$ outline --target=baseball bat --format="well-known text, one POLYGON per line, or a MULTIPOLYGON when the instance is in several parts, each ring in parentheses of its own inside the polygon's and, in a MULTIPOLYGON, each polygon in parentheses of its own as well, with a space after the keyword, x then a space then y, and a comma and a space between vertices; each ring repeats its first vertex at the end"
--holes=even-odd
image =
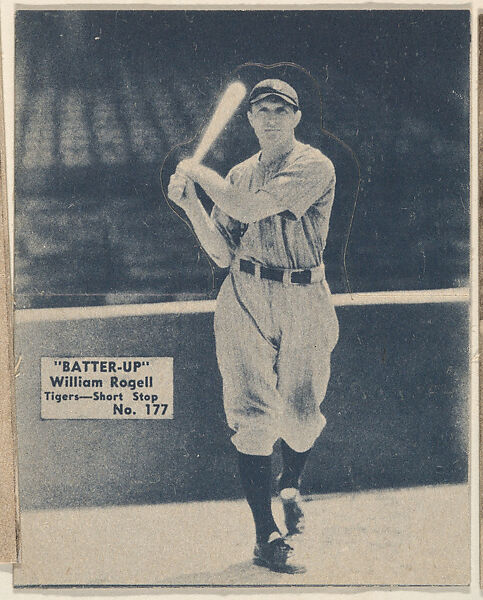
POLYGON ((193 160, 197 162, 201 162, 209 150, 212 145, 233 115, 246 94, 246 88, 244 84, 240 82, 233 82, 226 89, 217 105, 210 122, 207 127, 193 156, 193 160))
POLYGON ((217 105, 210 121, 203 133, 202 137, 196 149, 192 159, 198 163, 202 161, 213 144, 235 112, 245 96, 247 92, 245 85, 241 82, 233 82, 227 88, 221 97, 217 105))

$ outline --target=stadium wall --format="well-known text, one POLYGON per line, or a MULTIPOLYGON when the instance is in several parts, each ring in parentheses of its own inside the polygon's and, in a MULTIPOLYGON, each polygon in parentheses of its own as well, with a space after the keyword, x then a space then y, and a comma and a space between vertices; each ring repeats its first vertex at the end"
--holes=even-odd
MULTIPOLYGON (((216 363, 211 313, 140 316, 66 321, 18 322, 16 328, 16 353, 21 359, 16 389, 19 446, 20 498, 22 509, 171 502, 241 497, 234 453, 224 419, 220 377, 216 363), (40 356, 174 356, 174 419, 169 421, 117 420, 40 420, 40 356)), ((333 355, 332 375, 323 409, 328 422, 308 463, 304 481, 305 492, 331 492, 467 481, 468 347, 461 341, 468 339, 468 305, 463 303, 339 307, 340 341, 333 355)))

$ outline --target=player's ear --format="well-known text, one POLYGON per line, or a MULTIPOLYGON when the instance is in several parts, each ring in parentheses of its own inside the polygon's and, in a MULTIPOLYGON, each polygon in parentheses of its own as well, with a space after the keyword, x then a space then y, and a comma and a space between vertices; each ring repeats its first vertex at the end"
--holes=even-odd
POLYGON ((253 116, 251 109, 247 111, 247 117, 249 122, 253 129, 253 124, 252 120, 253 116))
POLYGON ((300 110, 296 110, 298 111, 294 114, 294 129, 298 125, 301 119, 302 114, 300 110))

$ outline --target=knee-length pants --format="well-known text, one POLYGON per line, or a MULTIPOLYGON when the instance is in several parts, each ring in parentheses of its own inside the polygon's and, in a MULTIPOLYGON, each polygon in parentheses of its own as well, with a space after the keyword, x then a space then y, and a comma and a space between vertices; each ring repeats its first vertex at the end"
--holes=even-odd
POLYGON ((215 313, 215 334, 217 358, 223 381, 224 407, 229 427, 235 432, 231 440, 240 453, 255 455, 270 455, 277 440, 281 437, 294 451, 303 452, 311 448, 325 425, 325 419, 320 410, 330 376, 330 363, 331 353, 338 340, 338 322, 326 281, 302 285, 261 279, 244 272, 231 272, 224 282, 219 293, 215 313))

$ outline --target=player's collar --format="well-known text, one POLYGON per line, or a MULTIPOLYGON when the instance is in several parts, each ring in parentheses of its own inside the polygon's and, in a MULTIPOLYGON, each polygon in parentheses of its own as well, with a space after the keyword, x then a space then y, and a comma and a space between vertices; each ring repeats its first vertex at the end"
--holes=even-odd
POLYGON ((293 147, 276 159, 270 163, 262 163, 262 150, 259 151, 257 155, 257 163, 261 166, 267 168, 273 167, 275 165, 280 166, 291 156, 297 153, 298 154, 306 145, 295 139, 293 147))

